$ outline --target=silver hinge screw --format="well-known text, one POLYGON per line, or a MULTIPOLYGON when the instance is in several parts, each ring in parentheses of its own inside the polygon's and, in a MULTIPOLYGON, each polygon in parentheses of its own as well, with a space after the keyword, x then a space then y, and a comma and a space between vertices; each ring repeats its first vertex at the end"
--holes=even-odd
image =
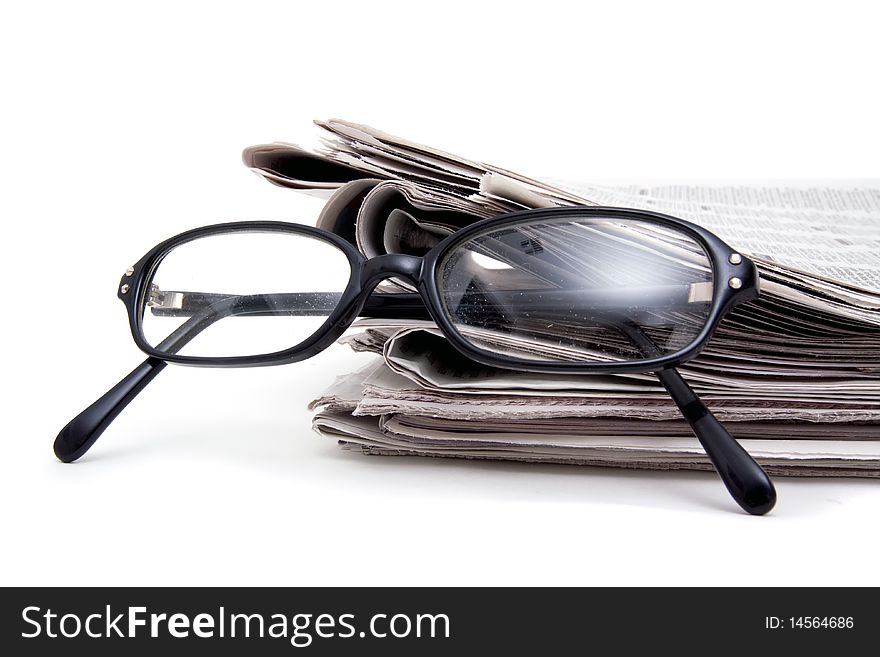
POLYGON ((743 283, 741 279, 737 277, 733 277, 729 279, 729 287, 736 290, 741 288, 743 283))
POLYGON ((742 260, 742 256, 737 253, 731 253, 728 259, 729 263, 733 265, 737 265, 741 264, 742 260))
POLYGON ((120 291, 122 294, 126 294, 128 291, 130 289, 128 284, 123 284, 120 289, 120 291))

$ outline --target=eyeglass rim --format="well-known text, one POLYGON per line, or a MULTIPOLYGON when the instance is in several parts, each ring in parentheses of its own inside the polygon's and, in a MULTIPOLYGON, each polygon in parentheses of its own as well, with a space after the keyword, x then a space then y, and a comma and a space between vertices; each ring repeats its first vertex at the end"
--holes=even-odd
POLYGON ((678 366, 699 354, 708 342, 721 320, 732 307, 759 297, 759 275, 753 262, 727 244, 711 231, 686 220, 652 211, 604 206, 560 206, 547 208, 518 211, 473 224, 455 232, 440 243, 426 255, 422 275, 424 293, 438 308, 434 318, 443 333, 456 348, 470 358, 483 364, 504 369, 523 369, 531 372, 552 374, 649 372, 678 366), (459 245, 476 237, 520 222, 524 219, 535 220, 585 216, 590 217, 649 223, 678 230, 691 237, 703 248, 711 264, 713 276, 713 292, 712 303, 703 328, 688 345, 674 352, 657 357, 630 361, 588 363, 535 361, 500 355, 480 349, 465 338, 452 322, 442 306, 438 269, 445 256, 459 245), (740 279, 740 288, 733 288, 729 283, 732 278, 740 279), (733 255, 739 256, 739 262, 730 262, 733 255))
POLYGON ((758 296, 759 280, 755 265, 744 255, 737 264, 731 263, 731 256, 739 253, 710 231, 685 220, 651 211, 600 206, 562 206, 533 210, 523 210, 476 222, 448 236, 423 257, 389 255, 367 258, 352 244, 338 235, 309 225, 275 221, 244 221, 209 225, 183 232, 160 243, 148 251, 120 280, 117 295, 126 306, 132 336, 137 346, 148 355, 170 363, 204 367, 246 367, 292 363, 310 358, 333 344, 359 315, 364 303, 380 280, 397 275, 409 278, 415 284, 430 315, 456 349, 476 362, 503 369, 516 369, 539 373, 601 373, 648 372, 677 366, 696 356, 705 346, 720 321, 730 308, 758 296), (679 230, 694 239, 703 247, 712 267, 713 277, 712 304, 702 331, 684 348, 662 356, 634 361, 594 362, 546 362, 520 359, 479 349, 461 335, 444 309, 438 283, 438 266, 449 252, 475 236, 527 220, 584 216, 650 223, 679 230), (347 257, 351 270, 350 279, 336 308, 312 335, 293 347, 275 352, 255 355, 214 357, 177 355, 158 350, 148 343, 143 333, 140 307, 156 269, 166 254, 185 243, 212 235, 236 232, 277 232, 302 235, 325 241, 340 249, 347 257), (733 290, 728 281, 738 277, 742 286, 733 290), (375 266, 384 258, 383 266, 375 266))

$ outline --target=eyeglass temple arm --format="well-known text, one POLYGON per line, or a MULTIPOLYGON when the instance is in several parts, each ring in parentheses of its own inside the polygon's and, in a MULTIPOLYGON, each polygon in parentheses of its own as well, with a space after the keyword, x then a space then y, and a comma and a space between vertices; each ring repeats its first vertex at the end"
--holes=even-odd
MULTIPOLYGON (((65 463, 73 462, 85 454, 113 421, 124 409, 167 365, 166 361, 151 356, 67 424, 59 433, 53 444, 54 453, 59 460, 65 463)), ((252 306, 249 313, 246 304, 218 303, 207 298, 214 295, 203 295, 201 300, 192 297, 193 306, 188 308, 186 314, 191 317, 164 341, 160 348, 178 350, 213 323, 224 317, 238 313, 244 314, 258 314, 252 306)), ((371 295, 366 302, 361 315, 394 319, 412 318, 429 320, 429 316, 417 293, 371 295)), ((318 302, 321 295, 316 293, 304 295, 283 312, 327 314, 336 306, 336 299, 329 308, 323 308, 318 302)), ((264 307, 264 314, 270 314, 264 307)), ((328 304, 332 300, 324 299, 328 304)))
MULTIPOLYGON (((167 365, 166 361, 151 356, 67 424, 56 437, 53 447, 56 457, 63 462, 68 463, 76 460, 85 454, 120 413, 167 365)), ((162 350, 175 353, 214 322, 235 312, 235 304, 222 300, 216 303, 204 305, 200 313, 189 313, 189 319, 168 336, 158 347, 162 350)))
MULTIPOLYGON (((752 515, 763 515, 772 509, 776 501, 776 492, 771 480, 759 465, 715 417, 675 368, 669 368, 655 372, 703 447, 730 494, 743 509, 752 515)), ((619 332, 647 358, 662 356, 663 352, 648 334, 638 325, 626 317, 607 312, 603 318, 608 327, 619 332)), ((480 296, 491 306, 503 301, 503 293, 493 290, 481 289, 480 296)))
MULTIPOLYGON (((730 494, 743 509, 752 515, 763 515, 770 511, 776 503, 776 491, 771 480, 761 467, 735 439, 711 412, 676 369, 668 368, 655 373, 672 398, 706 452, 730 494)), ((630 321, 620 320, 612 323, 619 330, 647 356, 661 355, 661 351, 647 333, 630 321)))
POLYGON ((771 480, 761 467, 735 439, 705 405, 676 369, 671 368, 655 372, 691 427, 732 497, 747 512, 754 515, 763 515, 770 511, 776 503, 776 492, 771 480))
MULTIPOLYGON (((265 316, 269 315, 328 316, 337 306, 342 295, 338 293, 284 293, 241 295, 184 291, 165 291, 157 293, 160 301, 150 304, 149 309, 153 315, 163 317, 187 317, 210 314, 213 321, 231 315, 265 316)), ((691 307, 695 304, 710 303, 712 294, 711 281, 701 283, 619 287, 608 292, 589 289, 569 289, 545 288, 511 291, 493 290, 493 295, 503 301, 506 293, 520 307, 535 306, 546 311, 558 303, 561 308, 570 309, 574 303, 586 310, 607 310, 618 311, 623 308, 663 306, 670 309, 691 307)), ((374 293, 367 300, 359 316, 389 319, 431 319, 419 293, 374 293)), ((459 301, 464 302, 469 297, 466 293, 459 301)))
MULTIPOLYGON (((714 416, 676 369, 669 368, 656 373, 703 447, 732 497, 747 512, 754 515, 763 515, 772 509, 776 501, 776 492, 771 480, 759 465, 714 416)), ((662 352, 646 332, 637 325, 625 318, 615 318, 611 312, 605 315, 609 324, 633 343, 647 357, 661 356, 662 352)), ((530 273, 553 281, 560 268, 539 258, 532 258, 528 261, 530 273)), ((500 241, 494 243, 501 260, 510 263, 522 262, 522 256, 500 241)), ((705 290, 697 290, 698 284, 690 286, 688 301, 711 301, 711 294, 703 299, 705 290)), ((567 278, 572 273, 566 268, 563 272, 567 278)))
MULTIPOLYGON (((163 301, 149 306, 149 310, 153 315, 161 317, 190 317, 209 314, 213 322, 231 315, 266 316, 288 315, 297 316, 329 316, 339 304, 342 293, 316 292, 239 295, 183 291, 169 291, 160 293, 163 301)), ((374 293, 367 298, 359 316, 389 319, 422 319, 429 320, 430 316, 418 293, 374 293)))

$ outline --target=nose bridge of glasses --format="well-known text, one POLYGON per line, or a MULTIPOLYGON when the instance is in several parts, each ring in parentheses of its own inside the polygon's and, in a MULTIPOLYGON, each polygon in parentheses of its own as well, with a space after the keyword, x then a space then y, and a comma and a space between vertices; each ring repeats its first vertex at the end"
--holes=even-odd
POLYGON ((365 288, 371 288, 383 280, 394 277, 404 278, 418 285, 422 274, 423 258, 405 254, 385 254, 366 261, 363 272, 363 283, 365 288))

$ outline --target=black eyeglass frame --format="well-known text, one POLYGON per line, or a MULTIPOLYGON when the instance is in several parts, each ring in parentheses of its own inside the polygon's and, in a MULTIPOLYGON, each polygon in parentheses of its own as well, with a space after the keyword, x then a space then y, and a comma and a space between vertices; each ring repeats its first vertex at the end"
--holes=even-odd
MULTIPOLYGON (((367 259, 349 242, 335 234, 305 225, 270 221, 253 221, 211 225, 185 232, 157 245, 122 276, 117 296, 126 304, 133 339, 149 358, 65 426, 55 439, 54 450, 59 461, 72 462, 84 455, 119 414, 170 362, 203 367, 235 367, 275 365, 303 361, 330 346, 359 316, 394 318, 431 318, 459 351, 476 361, 491 366, 537 372, 579 374, 638 371, 655 373, 693 430, 732 497, 748 513, 761 516, 775 507, 776 491, 768 476, 709 410, 675 368, 700 353, 725 314, 732 306, 758 297, 760 280, 754 264, 707 230, 684 220, 650 211, 594 206, 568 206, 522 211, 480 221, 447 237, 423 257, 391 253, 367 259), (713 267, 713 297, 704 328, 689 345, 676 352, 638 361, 581 363, 537 362, 498 355, 475 347, 460 334, 444 312, 437 282, 437 269, 444 256, 468 239, 528 220, 590 216, 650 223, 680 231, 700 243, 713 267), (150 346, 143 337, 141 312, 153 275, 163 257, 177 246, 202 237, 240 231, 275 231, 309 236, 329 242, 345 253, 351 266, 351 279, 325 323, 310 337, 292 348, 263 355, 210 358, 183 356, 150 346), (380 281, 395 277, 408 279, 417 286, 418 294, 372 294, 380 281)), ((623 323, 617 327, 648 354, 658 349, 645 334, 623 323)))
POLYGON ((497 368, 525 370, 539 373, 576 374, 655 371, 678 366, 699 354, 711 337, 718 324, 732 306, 757 298, 759 291, 758 275, 753 263, 739 254, 711 232, 684 220, 650 211, 594 206, 566 206, 535 210, 526 210, 478 222, 450 235, 423 256, 391 254, 368 259, 341 236, 308 225, 271 221, 249 221, 210 225, 184 232, 161 243, 144 255, 120 281, 118 296, 126 306, 132 336, 138 347, 148 355, 177 364, 207 367, 251 367, 294 363, 310 358, 333 344, 360 314, 377 284, 390 277, 406 278, 417 286, 419 297, 399 295, 398 303, 423 303, 430 316, 454 347, 474 361, 497 368), (700 244, 711 264, 713 292, 711 306, 703 329, 688 345, 672 353, 633 361, 607 362, 543 362, 506 356, 481 349, 463 337, 444 310, 437 279, 438 264, 459 245, 483 234, 528 221, 576 219, 594 217, 654 224, 682 232, 700 244), (337 305, 320 328, 302 342, 288 349, 265 354, 221 357, 185 356, 155 348, 145 339, 142 328, 142 313, 153 276, 165 255, 185 243, 209 236, 236 232, 274 232, 303 235, 330 243, 345 254, 351 267, 350 279, 337 305), (737 288, 730 285, 732 279, 738 280, 737 288), (738 263, 730 262, 733 255, 738 256, 738 263))

